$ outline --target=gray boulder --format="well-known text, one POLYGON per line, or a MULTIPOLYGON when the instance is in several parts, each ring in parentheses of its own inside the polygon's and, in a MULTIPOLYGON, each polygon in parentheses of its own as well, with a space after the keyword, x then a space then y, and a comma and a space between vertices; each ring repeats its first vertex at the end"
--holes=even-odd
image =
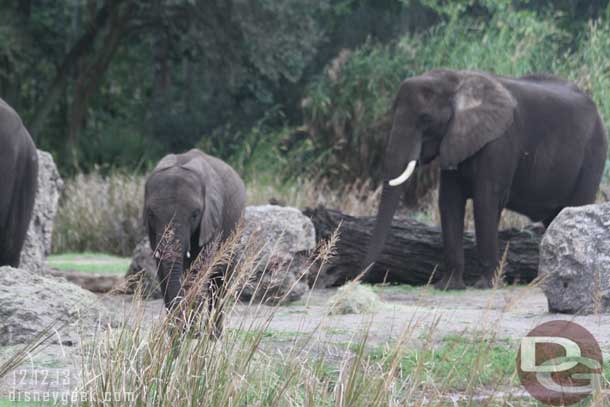
POLYGON ((257 259, 252 277, 242 292, 242 300, 248 300, 261 301, 267 303, 289 302, 299 300, 308 289, 309 254, 315 247, 315 230, 312 221, 295 208, 269 205, 247 207, 244 216, 245 221, 240 240, 241 250, 250 253, 257 253, 257 259))
POLYGON ((56 343, 71 344, 78 342, 81 338, 80 333, 93 334, 98 327, 105 325, 108 321, 108 314, 106 308, 99 301, 95 295, 75 285, 64 280, 45 276, 23 269, 18 269, 10 267, 0 267, 0 345, 5 346, 30 342, 43 330, 54 324, 53 329, 56 333, 51 340, 56 343))
POLYGON ((139 242, 134 250, 131 263, 125 277, 127 284, 127 292, 133 293, 138 292, 145 298, 149 298, 153 299, 162 298, 162 294, 159 285, 157 277, 157 266, 152 254, 148 237, 145 237, 139 242))
POLYGON ((610 312, 610 203, 591 205, 579 207, 565 208, 550 225, 543 238, 540 250, 539 276, 542 280, 542 288, 547 298, 549 311, 574 314, 587 314, 601 312, 610 312))
MULTIPOLYGON (((244 214, 244 224, 234 258, 239 259, 245 256, 256 256, 255 260, 248 263, 253 267, 252 276, 242 289, 241 299, 245 301, 253 300, 269 303, 297 301, 307 290, 309 260, 309 252, 315 248, 315 231, 311 220, 295 208, 266 205, 247 207, 244 214)), ((161 298, 161 293, 157 281, 157 269, 147 237, 139 243, 134 252, 127 277, 132 293, 139 283, 142 293, 149 298, 161 298)))
POLYGON ((63 186, 63 182, 51 155, 45 151, 38 150, 38 163, 39 167, 38 176, 38 187, 32 217, 21 254, 20 267, 35 272, 43 272, 45 269, 45 261, 48 254, 50 253, 54 219, 58 208, 58 202, 63 186))

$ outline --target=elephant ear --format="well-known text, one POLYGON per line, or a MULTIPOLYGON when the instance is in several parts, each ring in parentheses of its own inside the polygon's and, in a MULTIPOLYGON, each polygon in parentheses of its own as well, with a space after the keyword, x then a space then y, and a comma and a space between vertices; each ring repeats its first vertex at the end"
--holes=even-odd
POLYGON ((457 88, 453 103, 454 113, 447 132, 440 146, 440 164, 443 169, 456 169, 458 164, 474 154, 490 142, 502 136, 513 123, 516 101, 507 89, 495 79, 481 74, 473 74, 469 73, 460 82, 457 88))
POLYGON ((177 165, 177 156, 174 154, 169 154, 164 157, 156 166, 154 171, 160 171, 173 167, 177 165))
POLYGON ((223 205, 223 193, 220 179, 218 175, 210 165, 202 158, 194 158, 181 167, 191 170, 197 173, 200 177, 202 184, 202 188, 204 203, 204 209, 201 217, 199 243, 200 247, 209 242, 220 234, 222 225, 223 205))

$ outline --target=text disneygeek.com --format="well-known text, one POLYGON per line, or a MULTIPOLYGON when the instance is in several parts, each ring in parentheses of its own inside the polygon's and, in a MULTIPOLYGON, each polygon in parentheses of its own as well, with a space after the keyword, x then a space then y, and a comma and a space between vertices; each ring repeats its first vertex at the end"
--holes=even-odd
POLYGON ((119 402, 132 401, 132 394, 129 392, 93 392, 73 390, 76 386, 73 386, 77 378, 71 375, 70 369, 19 369, 12 372, 12 388, 8 394, 8 398, 11 402, 34 403, 47 403, 55 405, 59 403, 108 402, 119 402))

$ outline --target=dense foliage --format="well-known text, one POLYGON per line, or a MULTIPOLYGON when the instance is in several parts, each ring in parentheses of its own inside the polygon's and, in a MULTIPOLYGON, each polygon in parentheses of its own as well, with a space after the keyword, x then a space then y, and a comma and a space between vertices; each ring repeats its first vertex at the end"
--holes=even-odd
POLYGON ((388 111, 398 85, 403 78, 436 68, 448 68, 482 70, 510 76, 519 76, 531 73, 550 72, 575 81, 579 86, 592 95, 606 121, 610 126, 610 11, 605 17, 576 24, 572 19, 568 25, 563 14, 549 10, 539 12, 511 7, 512 1, 477 2, 480 14, 469 12, 465 5, 475 2, 455 2, 452 7, 446 7, 445 21, 423 32, 405 35, 390 44, 367 43, 350 53, 339 57, 330 68, 307 88, 304 110, 310 141, 309 157, 320 157, 318 168, 324 175, 340 179, 371 176, 377 178, 381 169, 380 161, 385 137, 389 132, 390 124, 388 111))
POLYGON ((63 174, 118 167, 143 171, 166 152, 184 150, 196 145, 227 159, 246 173, 266 171, 289 174, 306 172, 352 178, 374 175, 387 127, 386 112, 397 85, 403 77, 434 67, 472 68, 514 75, 546 70, 575 80, 592 93, 609 121, 610 112, 608 0, 563 0, 551 2, 540 0, 263 0, 89 0, 27 1, 3 0, 0 18, 0 95, 20 112, 39 146, 53 153, 63 174))

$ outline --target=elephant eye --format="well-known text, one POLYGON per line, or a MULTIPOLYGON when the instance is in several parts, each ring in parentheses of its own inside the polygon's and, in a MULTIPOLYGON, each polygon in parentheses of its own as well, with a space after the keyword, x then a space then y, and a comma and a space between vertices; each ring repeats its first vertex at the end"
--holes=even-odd
POLYGON ((200 212, 199 210, 195 210, 194 212, 193 210, 192 217, 193 219, 197 219, 199 216, 200 212))

